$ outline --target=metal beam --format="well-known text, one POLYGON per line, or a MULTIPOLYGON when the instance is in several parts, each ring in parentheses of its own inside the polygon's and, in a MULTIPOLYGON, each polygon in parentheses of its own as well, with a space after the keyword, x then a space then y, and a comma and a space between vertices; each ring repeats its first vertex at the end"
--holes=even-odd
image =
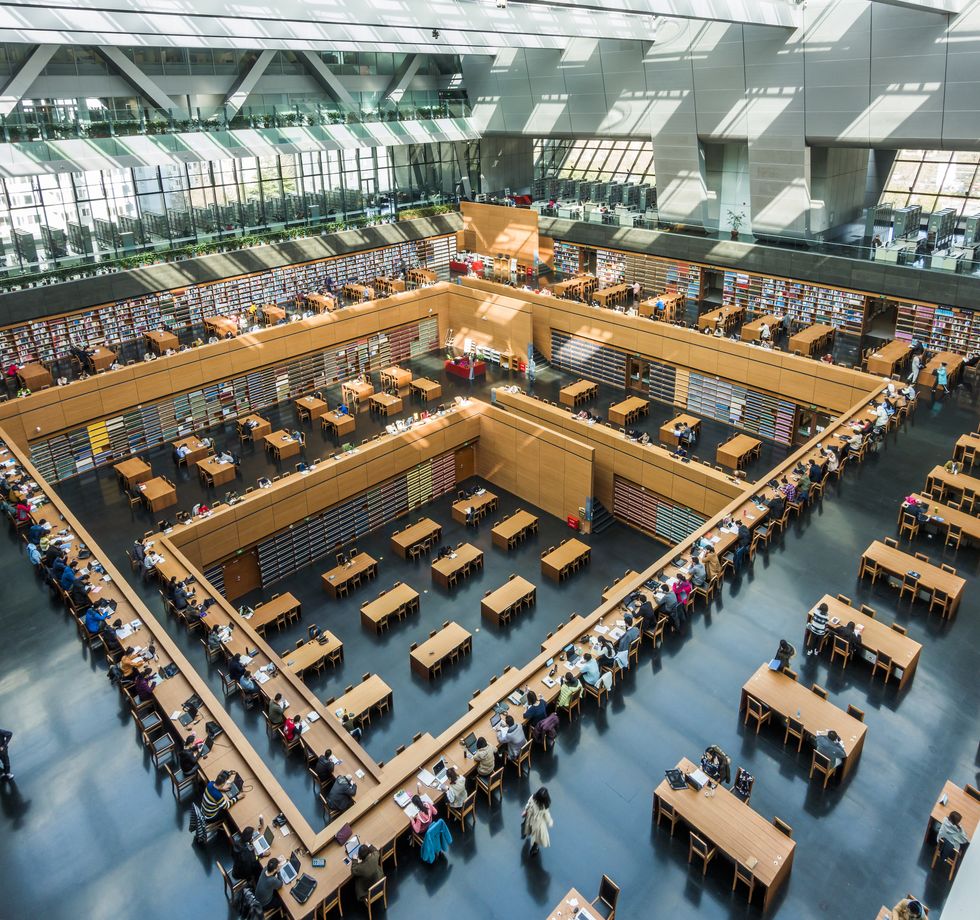
POLYGON ((57 51, 59 46, 55 44, 43 44, 36 46, 18 70, 6 83, 0 91, 0 115, 7 116, 24 96, 27 91, 57 51))
POLYGON ((109 45, 98 45, 95 49, 119 70, 121 76, 141 95, 152 103, 157 109, 174 113, 183 110, 147 75, 117 47, 109 45))
POLYGON ((408 86, 417 73, 424 59, 422 55, 414 54, 406 56, 382 95, 383 100, 389 100, 397 105, 408 86))
POLYGON ((258 56, 251 66, 237 79, 226 95, 223 105, 226 110, 230 109, 233 115, 238 113, 247 98, 254 89, 258 81, 265 72, 277 52, 272 50, 264 50, 258 56))
POLYGON ((357 103, 340 81, 336 75, 331 72, 316 52, 302 51, 299 56, 311 74, 328 94, 338 102, 352 111, 358 111, 359 107, 357 103))
POLYGON ((922 12, 929 12, 944 15, 958 15, 966 7, 966 0, 875 0, 875 2, 922 12))

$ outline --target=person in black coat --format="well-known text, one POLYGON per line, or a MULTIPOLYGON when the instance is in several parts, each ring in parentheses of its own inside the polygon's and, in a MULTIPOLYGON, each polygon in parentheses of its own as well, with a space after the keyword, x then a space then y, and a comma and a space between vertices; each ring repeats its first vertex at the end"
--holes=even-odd
MULTIPOLYGON (((233 862, 232 873, 235 878, 254 886, 261 871, 261 866, 251 842, 256 833, 252 827, 248 825, 232 842, 232 850, 233 862)), ((260 830, 263 823, 260 822, 260 830)))

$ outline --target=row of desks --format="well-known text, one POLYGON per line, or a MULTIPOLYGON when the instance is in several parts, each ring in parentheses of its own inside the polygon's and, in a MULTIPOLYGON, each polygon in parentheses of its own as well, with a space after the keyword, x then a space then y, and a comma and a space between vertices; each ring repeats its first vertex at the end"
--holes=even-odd
POLYGON ((873 541, 862 555, 862 560, 875 564, 882 571, 901 580, 910 572, 918 573, 918 589, 931 592, 939 591, 946 595, 943 611, 944 618, 950 618, 956 614, 966 586, 965 580, 959 576, 946 571, 939 566, 917 558, 913 555, 879 541, 873 541))
POLYGON ((446 659, 458 654, 468 654, 472 649, 472 635, 456 622, 449 622, 428 639, 410 652, 410 664, 412 672, 430 680, 434 673, 439 670, 446 659))

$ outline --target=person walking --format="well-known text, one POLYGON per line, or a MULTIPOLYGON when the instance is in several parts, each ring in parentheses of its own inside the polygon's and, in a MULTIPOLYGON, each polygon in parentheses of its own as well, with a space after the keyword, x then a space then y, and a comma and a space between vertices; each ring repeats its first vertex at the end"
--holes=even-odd
POLYGON ((2 767, 2 773, 0 773, 0 780, 11 781, 15 775, 11 772, 8 748, 13 733, 10 730, 0 729, 0 767, 2 767))
POLYGON ((522 836, 531 841, 530 856, 537 855, 541 847, 546 848, 550 846, 550 835, 549 830, 554 824, 550 811, 551 800, 548 791, 545 787, 540 787, 528 800, 522 815, 522 836))

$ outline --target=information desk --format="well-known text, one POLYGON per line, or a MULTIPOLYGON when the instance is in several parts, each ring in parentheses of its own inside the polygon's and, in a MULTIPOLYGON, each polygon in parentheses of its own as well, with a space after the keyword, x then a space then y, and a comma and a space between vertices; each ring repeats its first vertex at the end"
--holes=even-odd
POLYGON ((300 421, 312 421, 319 418, 328 411, 328 403, 324 400, 311 395, 307 395, 293 401, 300 421))
POLYGON ((467 523, 468 512, 472 510, 473 523, 478 522, 489 513, 495 510, 498 506, 498 495, 486 490, 480 494, 474 494, 467 498, 456 501, 452 506, 452 519, 458 523, 467 523))
POLYGON ((492 592, 487 592, 481 602, 481 614, 498 626, 510 621, 511 617, 526 606, 530 606, 536 604, 536 586, 522 577, 514 575, 504 585, 492 592))
POLYGON ((52 384, 52 376, 50 372, 43 364, 37 363, 29 363, 18 368, 17 373, 17 377, 23 386, 33 391, 52 384))
POLYGON ((152 478, 152 470, 150 466, 137 456, 113 465, 121 485, 127 490, 152 478))
POLYGON ((356 426, 356 417, 352 414, 341 413, 338 409, 324 414, 320 418, 320 423, 322 431, 331 431, 339 438, 355 430, 356 426))
POLYGON ((438 541, 442 534, 442 528, 440 524, 427 517, 391 535, 391 548, 398 556, 404 559, 408 558, 412 548, 429 541, 438 541))
POLYGON ((442 397, 442 384, 427 378, 415 378, 410 385, 412 393, 425 402, 442 397))
POLYGON ((659 438, 661 443, 676 447, 679 443, 679 438, 675 431, 682 423, 694 431, 696 442, 700 437, 701 419, 683 413, 662 424, 659 430, 659 438))
POLYGON ((836 330, 833 326, 822 324, 813 324, 790 337, 788 350, 812 357, 818 353, 823 354, 827 353, 833 346, 836 330))
POLYGON ((271 423, 266 420, 262 417, 256 414, 251 414, 241 418, 236 421, 237 430, 240 437, 244 436, 248 440, 255 441, 271 433, 271 423), (248 423, 254 422, 255 426, 249 427, 248 423))
POLYGON ((150 330, 143 333, 145 339, 154 353, 162 355, 169 350, 174 351, 178 350, 179 346, 179 340, 177 336, 164 330, 150 330))
POLYGON ((504 519, 494 526, 491 532, 493 545, 506 550, 515 548, 521 540, 530 534, 537 533, 538 527, 538 518, 525 510, 520 509, 504 519))
MULTIPOLYGON (((449 374, 461 379, 470 379, 470 362, 468 358, 456 358, 444 361, 444 370, 449 374)), ((480 360, 473 361, 472 374, 473 377, 482 376, 486 376, 486 363, 480 360)))
POLYGON ((200 480, 207 486, 214 487, 234 481, 236 477, 236 468, 234 463, 221 463, 214 457, 209 457, 196 463, 200 480))
POLYGON ((181 448, 186 448, 188 452, 183 459, 188 465, 194 463, 207 457, 212 448, 207 445, 198 437, 194 435, 173 442, 172 447, 175 452, 181 448))
POLYGON ((419 611, 419 593, 410 586, 397 581, 392 588, 384 592, 376 599, 361 605, 360 609, 362 626, 377 634, 387 625, 390 618, 400 619, 419 611))
POLYGON ((280 461, 299 454, 301 447, 300 441, 293 438, 287 431, 281 429, 263 437, 265 448, 276 460, 280 461))
POLYGON ((713 331, 720 326, 726 335, 730 334, 738 323, 744 319, 746 309, 736 306, 726 306, 704 313, 698 317, 697 324, 699 329, 709 329, 713 331))
MULTIPOLYGON (((891 628, 891 626, 865 614, 827 594, 817 602, 827 604, 829 617, 838 617, 842 626, 852 621, 862 627, 861 638, 861 648, 875 656, 880 654, 888 657, 893 663, 888 677, 897 681, 901 690, 915 673, 922 648, 921 644, 891 628)), ((828 645, 833 641, 828 638, 828 645)))
POLYGON ((918 559, 913 555, 875 540, 862 554, 862 559, 875 565, 887 574, 894 576, 901 580, 910 572, 918 573, 918 591, 924 590, 930 592, 938 590, 945 593, 946 599, 942 611, 944 618, 955 615, 965 588, 965 580, 928 562, 918 559))
POLYGON ((910 343, 900 340, 893 340, 867 358, 867 372, 889 378, 894 373, 901 372, 908 364, 910 360, 910 343))
POLYGON ((445 660, 460 654, 466 654, 472 651, 472 635, 456 622, 450 622, 427 640, 410 652, 410 665, 412 672, 428 680, 440 669, 445 660))
POLYGON ((561 404, 575 408, 582 403, 594 399, 598 394, 598 384, 587 380, 580 380, 577 382, 561 388, 559 395, 561 404))
POLYGON ((541 569, 543 574, 554 581, 559 582, 568 577, 578 564, 586 564, 590 561, 591 551, 590 546, 574 538, 565 541, 554 550, 544 553, 541 557, 541 569))
POLYGON ((483 551, 468 543, 456 549, 453 556, 447 556, 436 560, 431 563, 431 572, 433 581, 442 587, 447 589, 461 576, 466 577, 473 568, 483 568, 483 551))
MULTIPOLYGON (((689 785, 683 790, 674 790, 665 778, 654 790, 654 812, 662 802, 671 807, 687 825, 731 860, 751 873, 757 885, 764 890, 763 910, 767 909, 773 896, 789 877, 797 844, 720 783, 712 790, 704 789, 697 791, 689 785)), ((692 773, 697 766, 685 757, 675 767, 683 773, 692 773)))
POLYGON ((608 413, 608 419, 611 423, 623 426, 627 426, 639 418, 648 414, 649 408, 649 401, 638 397, 630 397, 611 406, 608 413))
POLYGON ((781 316, 770 314, 760 316, 754 320, 743 325, 740 336, 742 342, 755 342, 761 340, 761 331, 763 324, 768 326, 771 334, 769 340, 774 340, 781 320, 781 316))
POLYGON ((842 781, 855 766, 859 758, 867 731, 867 725, 816 694, 809 688, 781 672, 772 671, 765 662, 742 687, 739 711, 745 712, 748 695, 753 697, 784 719, 793 718, 802 723, 808 739, 812 739, 818 731, 836 730, 845 750, 845 756, 837 769, 842 781))
POLYGON ((717 464, 736 470, 741 469, 746 464, 760 455, 762 442, 745 434, 737 434, 717 447, 716 460, 717 464))
POLYGON ((137 487, 141 493, 144 502, 151 512, 155 512, 177 504, 177 494, 175 486, 164 477, 160 476, 143 481, 137 487))
POLYGON ((331 711, 335 716, 339 710, 349 714, 357 721, 364 720, 372 710, 390 708, 392 697, 392 690, 379 675, 371 674, 363 681, 348 692, 328 704, 331 711))
POLYGON ((319 638, 309 640, 298 648, 293 649, 283 656, 285 669, 300 676, 307 670, 318 667, 324 662, 336 663, 343 660, 343 644, 341 640, 328 630, 323 630, 320 635, 326 640, 321 642, 319 638))
POLYGON ((378 564, 376 560, 367 553, 359 552, 353 559, 345 564, 338 565, 322 574, 321 579, 323 589, 332 597, 337 598, 348 591, 353 587, 357 587, 361 581, 375 577, 377 573, 378 564))
POLYGON ((260 635, 264 635, 264 630, 273 624, 279 629, 289 624, 291 620, 298 619, 302 613, 300 601, 289 592, 285 592, 267 601, 256 605, 248 622, 252 629, 260 635))

